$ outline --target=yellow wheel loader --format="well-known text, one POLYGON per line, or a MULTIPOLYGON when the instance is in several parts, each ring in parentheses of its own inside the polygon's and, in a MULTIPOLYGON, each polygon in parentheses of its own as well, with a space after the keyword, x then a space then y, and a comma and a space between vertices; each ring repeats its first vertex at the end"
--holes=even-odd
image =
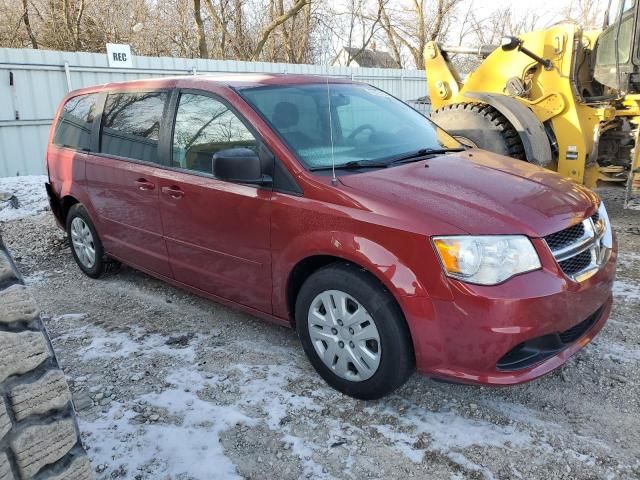
POLYGON ((500 46, 482 46, 478 48, 440 46, 434 42, 427 44, 424 53, 426 76, 433 110, 430 118, 465 144, 479 147, 555 170, 564 176, 593 187, 598 180, 625 183, 625 207, 640 207, 640 3, 633 0, 613 1, 609 4, 603 30, 584 30, 576 24, 559 24, 544 30, 503 38, 500 46), (477 54, 483 59, 478 67, 463 79, 450 60, 452 54, 477 54))

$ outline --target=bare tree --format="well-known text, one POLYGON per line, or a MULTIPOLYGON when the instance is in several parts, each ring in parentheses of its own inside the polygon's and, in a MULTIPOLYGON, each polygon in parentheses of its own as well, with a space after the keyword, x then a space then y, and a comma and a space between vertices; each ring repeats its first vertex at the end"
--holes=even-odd
POLYGON ((455 6, 463 0, 402 0, 410 3, 408 8, 400 8, 398 0, 354 0, 333 4, 325 0, 114 0, 106 2, 94 0, 0 0, 0 46, 41 48, 59 50, 105 52, 105 43, 129 43, 137 54, 145 55, 273 61, 295 63, 325 63, 335 56, 337 48, 352 47, 349 61, 374 43, 387 47, 398 66, 413 63, 420 67, 421 50, 428 39, 442 38, 454 20, 455 6))
POLYGON ((563 19, 573 21, 584 27, 594 27, 601 26, 603 22, 604 11, 609 3, 605 0, 571 0, 568 6, 567 6, 561 10, 561 15, 563 19))
POLYGON ((398 60, 400 46, 407 48, 416 67, 420 68, 422 64, 422 57, 425 46, 430 41, 444 39, 455 16, 456 8, 465 0, 437 0, 433 2, 425 0, 412 0, 409 9, 392 9, 387 6, 383 6, 382 23, 397 60, 398 60))
POLYGON ((22 5, 23 3, 23 21, 29 38, 33 49, 38 49, 38 44, 35 36, 31 27, 31 24, 29 16, 29 7, 28 0, 23 0, 22 5))
MULTIPOLYGON (((281 60, 291 63, 301 63, 309 59, 309 44, 314 22, 311 1, 304 6, 304 7, 299 15, 295 15, 281 25, 280 29, 282 34, 280 44, 276 41, 272 41, 270 59, 279 61, 281 60), (284 58, 278 58, 278 51, 284 52, 284 58)), ((281 16, 285 14, 284 0, 279 0, 273 4, 275 8, 274 16, 281 16)), ((276 35, 271 38, 276 40, 276 35)))
POLYGON ((247 28, 247 24, 250 20, 247 14, 248 9, 246 0, 222 0, 216 5, 213 0, 205 0, 205 4, 211 18, 223 37, 223 47, 231 49, 234 58, 254 61, 260 59, 267 43, 277 31, 281 31, 286 22, 298 16, 306 6, 310 5, 313 0, 294 0, 286 6, 277 0, 270 0, 269 9, 272 14, 255 19, 251 28, 247 28), (267 22, 261 21, 265 18, 269 19, 267 22))
POLYGON ((388 0, 378 0, 376 7, 372 12, 366 10, 366 4, 365 0, 350 0, 349 11, 349 26, 347 40, 347 57, 346 64, 349 65, 353 59, 358 58, 369 46, 378 31, 382 27, 381 23, 384 7, 388 0))
MULTIPOLYGON (((458 44, 476 47, 485 46, 498 46, 502 37, 522 34, 540 28, 542 23, 542 17, 538 12, 530 10, 515 10, 512 5, 503 5, 492 11, 486 12, 480 9, 469 8, 461 20, 458 39, 458 44)), ((480 57, 473 55, 453 55, 452 61, 460 72, 468 72, 474 70, 481 61, 480 57)))
POLYGON ((203 21, 201 11, 201 0, 193 0, 194 14, 194 19, 195 23, 198 42, 198 49, 200 58, 208 58, 208 53, 203 21))
POLYGON ((269 24, 264 27, 258 38, 257 44, 252 51, 249 60, 256 60, 261 54, 265 44, 274 30, 284 24, 286 21, 295 16, 302 10, 302 8, 309 4, 311 0, 294 0, 294 4, 286 11, 285 11, 272 20, 269 24))

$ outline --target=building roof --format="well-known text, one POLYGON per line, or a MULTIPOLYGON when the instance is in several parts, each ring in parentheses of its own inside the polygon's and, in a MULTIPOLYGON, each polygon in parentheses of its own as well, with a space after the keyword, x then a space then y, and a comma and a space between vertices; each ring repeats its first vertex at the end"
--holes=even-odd
POLYGON ((360 48, 344 47, 344 50, 351 56, 353 61, 357 62, 360 67, 371 68, 397 68, 397 64, 391 55, 387 52, 368 49, 361 50, 360 48))

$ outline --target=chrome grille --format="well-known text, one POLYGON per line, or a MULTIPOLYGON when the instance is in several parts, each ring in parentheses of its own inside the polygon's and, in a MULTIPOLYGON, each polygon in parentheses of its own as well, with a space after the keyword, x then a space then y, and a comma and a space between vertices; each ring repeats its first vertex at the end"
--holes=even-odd
POLYGON ((584 226, 582 222, 559 232, 554 233, 544 238, 552 251, 560 249, 574 243, 575 242, 584 235, 584 226))
POLYGON ((566 260, 558 262, 560 266, 565 273, 570 276, 574 275, 586 269, 593 262, 591 251, 587 250, 566 260))
POLYGON ((572 279, 579 282, 585 280, 597 272, 600 266, 605 263, 608 259, 612 243, 612 232, 604 206, 602 203, 597 212, 590 217, 577 224, 544 237, 546 242, 563 272, 572 279))

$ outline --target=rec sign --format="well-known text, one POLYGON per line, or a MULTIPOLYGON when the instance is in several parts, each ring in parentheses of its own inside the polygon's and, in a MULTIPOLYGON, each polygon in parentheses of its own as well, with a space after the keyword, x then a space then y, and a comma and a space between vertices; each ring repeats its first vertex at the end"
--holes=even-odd
POLYGON ((107 43, 106 46, 107 51, 108 63, 109 67, 124 68, 133 68, 133 65, 131 52, 130 45, 122 44, 115 44, 107 43))

